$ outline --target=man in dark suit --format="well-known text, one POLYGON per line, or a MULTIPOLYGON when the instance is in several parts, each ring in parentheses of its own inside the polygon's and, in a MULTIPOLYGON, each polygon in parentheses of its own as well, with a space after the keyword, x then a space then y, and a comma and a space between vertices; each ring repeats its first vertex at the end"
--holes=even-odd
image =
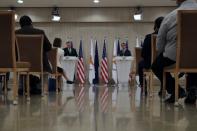
MULTIPOLYGON (((141 57, 143 58, 138 64, 138 71, 139 75, 140 87, 141 87, 145 86, 145 94, 147 94, 146 88, 146 85, 143 85, 143 69, 150 69, 151 67, 151 40, 152 34, 158 34, 159 29, 162 22, 164 18, 165 17, 159 17, 155 20, 154 25, 154 32, 150 34, 147 34, 145 37, 144 42, 142 46, 142 50, 141 57)), ((162 92, 158 93, 161 94, 161 93, 162 92)))
POLYGON ((119 52, 119 56, 131 56, 131 54, 130 50, 126 48, 126 43, 122 42, 124 43, 121 43, 122 50, 119 52))
POLYGON ((70 41, 66 42, 66 48, 62 49, 64 50, 64 56, 73 56, 78 57, 76 49, 75 50, 72 46, 71 47, 72 43, 73 42, 70 41))
MULTIPOLYGON (((21 29, 16 30, 15 33, 15 34, 32 35, 37 35, 39 34, 44 36, 43 49, 43 64, 44 72, 49 72, 49 73, 51 72, 51 68, 48 60, 47 53, 47 52, 51 50, 52 47, 47 37, 46 36, 44 31, 33 27, 31 18, 28 16, 22 16, 20 19, 19 24, 20 22, 21 29)), ((30 76, 30 83, 31 91, 39 82, 38 78, 33 77, 35 76, 30 76)), ((44 80, 45 78, 44 82, 48 82, 48 80, 45 77, 44 80)))
POLYGON ((28 16, 22 16, 20 19, 20 23, 19 21, 21 28, 21 29, 16 30, 15 33, 17 34, 30 35, 34 35, 39 34, 44 36, 43 51, 43 63, 44 71, 49 72, 51 72, 51 67, 50 67, 47 55, 47 52, 51 50, 52 47, 47 37, 46 36, 44 31, 33 27, 31 18, 28 16))

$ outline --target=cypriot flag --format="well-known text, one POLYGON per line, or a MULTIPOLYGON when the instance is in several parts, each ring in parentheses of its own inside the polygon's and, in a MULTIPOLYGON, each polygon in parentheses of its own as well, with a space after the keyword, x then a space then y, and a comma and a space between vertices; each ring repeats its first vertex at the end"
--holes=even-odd
POLYGON ((115 58, 117 55, 117 40, 115 40, 114 43, 113 57, 112 70, 112 78, 115 82, 117 85, 117 67, 116 63, 115 58))
POLYGON ((91 44, 90 53, 89 66, 89 83, 92 84, 93 84, 93 79, 95 78, 95 74, 94 63, 94 44, 92 38, 91 40, 91 44))

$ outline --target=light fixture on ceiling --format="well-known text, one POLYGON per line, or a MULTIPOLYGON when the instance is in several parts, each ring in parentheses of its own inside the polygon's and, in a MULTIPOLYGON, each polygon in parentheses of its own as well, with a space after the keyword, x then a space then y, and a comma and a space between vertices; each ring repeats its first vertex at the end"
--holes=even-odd
POLYGON ((141 21, 142 19, 142 8, 141 7, 137 7, 135 10, 135 12, 133 16, 135 21, 141 21))
POLYGON ((52 11, 52 21, 53 21, 57 22, 60 21, 61 17, 59 13, 59 8, 58 7, 54 7, 52 11))
POLYGON ((17 0, 17 3, 22 4, 25 2, 22 0, 17 0))
POLYGON ((93 2, 97 4, 100 3, 100 0, 94 0, 93 2))

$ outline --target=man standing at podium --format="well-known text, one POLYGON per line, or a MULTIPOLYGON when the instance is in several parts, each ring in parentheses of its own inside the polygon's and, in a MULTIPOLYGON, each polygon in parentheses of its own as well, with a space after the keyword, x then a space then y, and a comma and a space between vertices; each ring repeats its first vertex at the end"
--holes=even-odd
POLYGON ((66 46, 68 46, 62 50, 64 50, 64 56, 73 56, 78 57, 76 49, 75 49, 71 46, 72 42, 71 41, 67 41, 69 42, 66 42, 66 46))
POLYGON ((127 47, 126 49, 126 43, 122 42, 124 43, 121 43, 122 50, 119 52, 119 56, 131 56, 131 52, 130 51, 127 47))

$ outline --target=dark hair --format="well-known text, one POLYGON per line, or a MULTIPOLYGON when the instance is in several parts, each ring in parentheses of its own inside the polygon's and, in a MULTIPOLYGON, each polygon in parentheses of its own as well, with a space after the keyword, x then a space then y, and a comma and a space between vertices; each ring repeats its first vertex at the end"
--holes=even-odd
POLYGON ((30 17, 25 15, 21 17, 19 22, 21 27, 32 25, 32 21, 30 17))
POLYGON ((62 40, 59 38, 55 38, 53 42, 53 47, 61 47, 62 43, 62 40))
POLYGON ((162 17, 159 17, 155 20, 154 25, 154 30, 157 31, 158 31, 164 18, 165 17, 160 16, 162 17))

